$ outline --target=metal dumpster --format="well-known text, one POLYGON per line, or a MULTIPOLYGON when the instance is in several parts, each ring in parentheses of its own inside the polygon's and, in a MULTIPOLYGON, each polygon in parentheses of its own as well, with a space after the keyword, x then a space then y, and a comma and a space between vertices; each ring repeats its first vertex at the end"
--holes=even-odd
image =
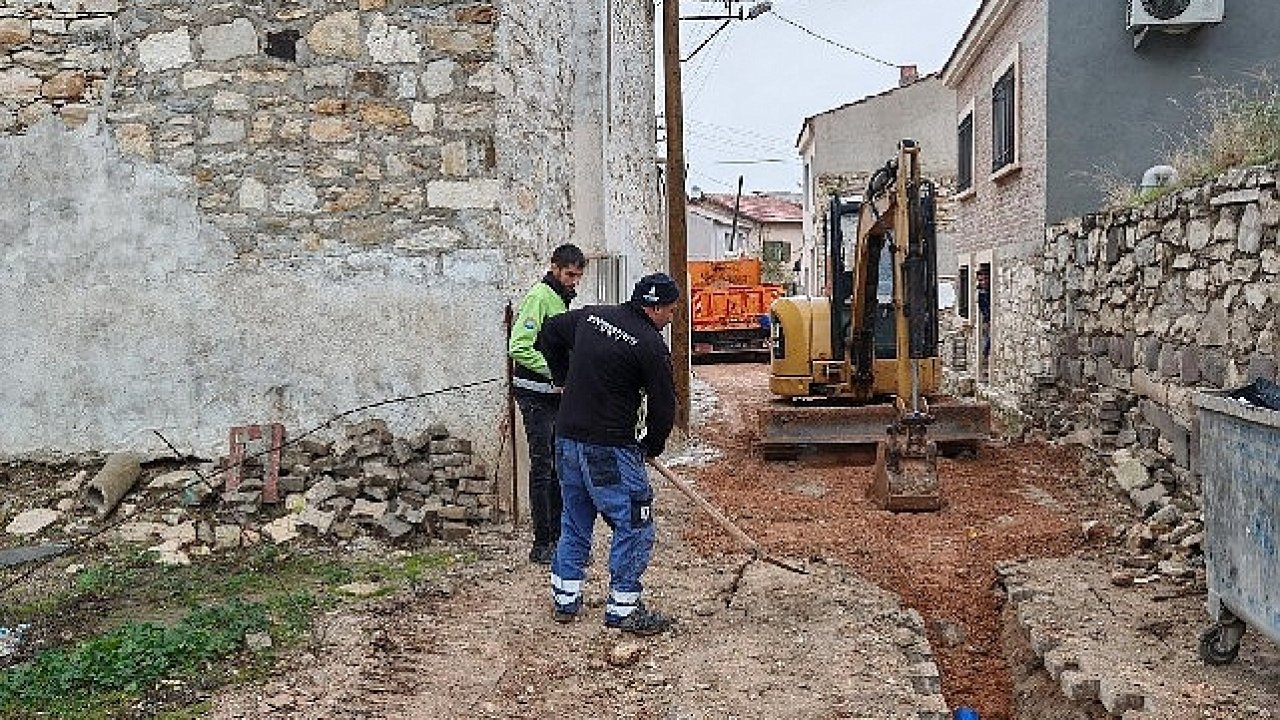
MULTIPOLYGON (((1208 592, 1208 611, 1215 623, 1201 634, 1199 653, 1206 664, 1228 664, 1236 658, 1247 625, 1280 643, 1280 501, 1280 409, 1268 409, 1271 396, 1263 394, 1264 401, 1256 404, 1241 399, 1242 391, 1201 392, 1197 397, 1199 428, 1200 471, 1203 478, 1204 544, 1208 592)), ((1274 392, 1275 385, 1266 382, 1264 393, 1274 392)))

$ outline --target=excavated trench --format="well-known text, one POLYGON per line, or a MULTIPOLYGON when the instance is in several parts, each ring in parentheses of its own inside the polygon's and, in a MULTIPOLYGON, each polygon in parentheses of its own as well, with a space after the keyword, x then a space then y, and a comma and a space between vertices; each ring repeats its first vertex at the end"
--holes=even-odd
MULTIPOLYGON (((1098 519, 1112 503, 1094 483, 1081 482, 1080 455, 1075 448, 1038 444, 991 444, 972 459, 940 459, 939 474, 945 506, 941 512, 895 514, 876 509, 865 496, 872 469, 859 466, 767 461, 752 447, 757 434, 755 414, 767 401, 767 365, 710 365, 697 368, 698 402, 714 404, 695 434, 700 443, 721 449, 718 459, 690 471, 711 501, 736 520, 769 551, 785 557, 818 558, 851 568, 869 581, 896 594, 924 617, 948 706, 977 708, 984 720, 1094 717, 1086 703, 1074 708, 1024 650, 1025 642, 1008 629, 995 570, 998 563, 1029 558, 1068 556, 1082 548, 1081 522, 1098 519)), ((721 551, 732 546, 709 521, 696 521, 685 537, 705 551, 721 551)))

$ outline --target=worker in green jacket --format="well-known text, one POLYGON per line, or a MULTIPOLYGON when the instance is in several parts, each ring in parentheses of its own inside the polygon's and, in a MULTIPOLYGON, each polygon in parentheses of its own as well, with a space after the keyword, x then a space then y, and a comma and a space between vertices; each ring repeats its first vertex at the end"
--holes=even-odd
POLYGON ((534 537, 529 557, 531 562, 550 565, 559 537, 561 506, 560 488, 554 465, 555 418, 559 408, 560 388, 553 385, 550 370, 545 358, 533 345, 546 318, 566 312, 575 295, 575 287, 583 276, 587 261, 581 249, 572 244, 564 244, 554 249, 548 273, 525 294, 514 320, 507 350, 513 361, 512 393, 522 413, 529 450, 529 495, 534 537))

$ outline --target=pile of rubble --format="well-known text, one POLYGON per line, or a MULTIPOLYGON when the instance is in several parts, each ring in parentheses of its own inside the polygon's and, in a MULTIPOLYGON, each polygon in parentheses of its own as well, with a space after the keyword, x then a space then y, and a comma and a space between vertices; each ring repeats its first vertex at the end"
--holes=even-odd
POLYGON ((1126 553, 1121 560, 1122 568, 1113 573, 1113 582, 1122 585, 1158 574, 1172 579, 1194 579, 1203 565, 1204 524, 1202 512, 1196 499, 1198 488, 1187 487, 1170 468, 1166 457, 1155 451, 1120 449, 1111 455, 1110 462, 1115 482, 1142 515, 1143 519, 1129 527, 1124 534, 1126 553))
POLYGON ((143 472, 135 459, 124 462, 114 455, 91 480, 86 469, 55 486, 56 506, 27 509, 5 527, 9 534, 27 537, 87 536, 96 533, 104 521, 123 516, 129 518, 107 536, 112 540, 149 546, 163 563, 184 564, 193 556, 265 542, 285 543, 302 536, 341 542, 363 535, 396 542, 419 537, 457 540, 470 534, 474 526, 499 519, 496 480, 489 477, 485 464, 474 459, 470 440, 452 437, 443 425, 433 425, 409 438, 396 438, 383 420, 371 419, 348 426, 336 441, 304 439, 282 442, 284 431, 257 433, 237 446, 233 429, 230 455, 215 463, 158 474, 140 488, 133 488, 143 472), (111 469, 128 475, 118 507, 94 502, 94 489, 111 469))
MULTIPOLYGON (((470 440, 451 437, 443 425, 433 425, 410 439, 395 438, 382 420, 370 420, 348 427, 345 437, 333 443, 300 442, 284 454, 280 490, 294 495, 285 497, 285 506, 296 512, 292 522, 299 528, 347 539, 363 529, 396 540, 418 531, 452 540, 466 535, 473 523, 493 521, 497 514, 496 480, 489 479, 485 464, 473 460, 470 440)), ((242 482, 235 493, 242 501, 249 481, 242 482)), ((223 494, 223 503, 226 507, 229 493, 223 494)))

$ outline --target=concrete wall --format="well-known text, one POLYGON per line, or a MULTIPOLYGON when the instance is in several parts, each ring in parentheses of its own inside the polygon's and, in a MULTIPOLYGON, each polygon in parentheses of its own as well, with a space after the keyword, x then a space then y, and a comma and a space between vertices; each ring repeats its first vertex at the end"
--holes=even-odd
MULTIPOLYGON (((80 3, 32 2, 0 10, 0 207, 6 219, 0 266, 0 360, 13 370, 1 389, 0 454, 25 456, 130 448, 164 454, 149 429, 160 429, 185 451, 217 453, 232 423, 282 421, 295 433, 365 403, 503 375, 502 309, 541 274, 552 246, 576 238, 591 253, 630 255, 634 277, 664 258, 657 231, 652 154, 653 64, 652 7, 597 2, 513 4, 446 2, 424 6, 371 2, 341 10, 319 0, 277 11, 250 4, 136 6, 95 0, 80 3), (291 31, 298 39, 293 60, 267 55, 291 31)), ((441 420, 492 461, 498 450, 503 388, 497 384, 376 410, 400 432, 441 420)))
MULTIPOLYGON (((799 149, 807 168, 806 176, 809 186, 804 193, 803 242, 793 250, 793 257, 802 261, 798 279, 801 291, 811 294, 829 294, 826 282, 825 232, 828 204, 833 193, 846 198, 863 193, 872 172, 896 156, 899 141, 910 137, 920 143, 922 174, 940 184, 940 200, 945 200, 954 181, 957 146, 953 121, 954 93, 935 75, 909 85, 893 89, 811 117, 799 149)), ((940 201, 941 243, 949 243, 949 206, 940 201)), ((950 246, 942 249, 941 255, 951 257, 950 246)))
POLYGON ((1269 67, 1274 76, 1280 51, 1272 40, 1272 29, 1280 25, 1280 4, 1263 0, 1233 0, 1227 3, 1224 23, 1203 27, 1185 36, 1150 32, 1137 50, 1126 27, 1127 2, 1083 3, 1073 0, 1050 0, 1048 7, 1049 45, 1047 83, 1048 113, 1056 120, 1048 137, 1047 218, 1050 223, 1091 211, 1103 204, 1097 176, 1105 170, 1137 184, 1148 167, 1169 162, 1171 151, 1186 134, 1199 92, 1207 87, 1251 83, 1250 74, 1269 67))
POLYGON ((922 165, 925 176, 954 174, 956 151, 955 129, 948 109, 954 105, 954 94, 937 76, 930 76, 908 86, 896 88, 820 114, 810 119, 811 145, 807 153, 802 147, 802 154, 811 157, 810 166, 814 176, 875 170, 896 154, 899 141, 904 138, 914 138, 922 147, 922 165))

